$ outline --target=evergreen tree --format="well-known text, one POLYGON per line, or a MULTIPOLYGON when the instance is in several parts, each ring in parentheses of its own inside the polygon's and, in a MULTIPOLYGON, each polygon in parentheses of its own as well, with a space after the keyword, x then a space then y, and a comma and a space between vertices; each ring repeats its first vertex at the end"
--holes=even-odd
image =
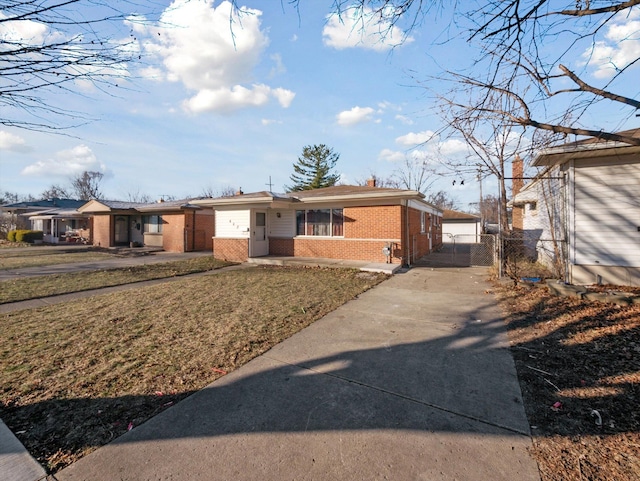
POLYGON ((332 149, 323 144, 318 145, 303 147, 302 156, 298 158, 297 162, 293 164, 294 172, 290 177, 293 185, 286 187, 288 192, 314 189, 328 187, 335 185, 341 176, 337 173, 332 172, 339 158, 339 154, 335 153, 332 149))

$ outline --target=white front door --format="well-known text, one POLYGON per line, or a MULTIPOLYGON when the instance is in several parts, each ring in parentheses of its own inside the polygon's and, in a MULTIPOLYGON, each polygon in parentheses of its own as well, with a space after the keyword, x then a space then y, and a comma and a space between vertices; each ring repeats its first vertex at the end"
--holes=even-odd
POLYGON ((269 251, 269 247, 267 233, 267 215, 266 211, 253 211, 251 221, 250 252, 250 257, 259 257, 268 255, 269 251))

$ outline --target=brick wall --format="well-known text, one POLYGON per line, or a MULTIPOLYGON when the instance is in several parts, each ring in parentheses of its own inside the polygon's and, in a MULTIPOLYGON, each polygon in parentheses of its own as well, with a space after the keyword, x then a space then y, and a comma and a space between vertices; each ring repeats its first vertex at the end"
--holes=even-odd
MULTIPOLYGON (((181 212, 177 213, 167 214, 162 215, 163 226, 162 227, 163 249, 168 252, 184 252, 185 248, 184 241, 185 229, 185 213, 181 212)), ((191 213, 186 213, 188 217, 191 213)))
POLYGON ((109 215, 93 215, 92 229, 93 245, 104 247, 112 247, 111 241, 113 237, 112 232, 113 226, 112 222, 113 217, 109 215))
MULTIPOLYGON (((359 260, 384 263, 388 260, 381 250, 390 243, 383 240, 367 239, 356 239, 312 237, 286 238, 273 238, 269 239, 269 255, 340 259, 359 260)), ((399 263, 401 259, 392 259, 392 263, 399 263)), ((393 245, 398 246, 399 242, 393 245)))
POLYGON ((215 216, 213 210, 205 210, 201 211, 197 211, 195 217, 195 230, 196 228, 195 237, 196 240, 195 245, 195 250, 198 251, 211 250, 213 247, 212 238, 215 232, 215 216))
POLYGON ((388 206, 352 207, 344 209, 344 237, 352 239, 400 239, 402 235, 400 218, 403 209, 401 205, 388 206))
POLYGON ((238 262, 245 262, 248 258, 248 248, 249 238, 218 238, 214 237, 212 240, 213 256, 217 259, 238 262))
MULTIPOLYGON (((512 198, 514 198, 522 189, 524 185, 524 170, 523 160, 518 156, 512 161, 512 198)), ((514 230, 523 230, 524 226, 523 224, 524 214, 524 206, 520 205, 512 207, 512 226, 514 230)))

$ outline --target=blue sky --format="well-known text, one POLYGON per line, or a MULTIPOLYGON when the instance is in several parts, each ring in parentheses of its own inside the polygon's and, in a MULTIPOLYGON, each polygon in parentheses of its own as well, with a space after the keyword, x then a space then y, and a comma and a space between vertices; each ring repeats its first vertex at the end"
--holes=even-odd
MULTIPOLYGON (((123 199, 136 194, 182 198, 202 195, 203 190, 219 191, 230 186, 248 192, 268 189, 269 177, 275 192, 282 192, 305 145, 325 144, 341 155, 337 167, 345 184, 367 178, 372 172, 383 177, 391 175, 407 155, 427 156, 434 147, 420 144, 442 125, 434 111, 433 95, 416 82, 439 74, 443 69, 471 59, 473 53, 463 40, 441 43, 451 24, 446 12, 427 18, 423 24, 407 33, 400 26, 384 39, 375 35, 365 36, 344 17, 341 23, 330 17, 332 1, 302 1, 299 15, 288 3, 271 0, 247 0, 241 3, 251 10, 234 26, 235 44, 231 39, 228 2, 207 0, 166 2, 163 21, 169 26, 160 30, 152 24, 133 21, 117 30, 122 36, 133 30, 144 63, 127 66, 128 81, 110 97, 86 85, 77 85, 80 96, 57 94, 66 107, 87 113, 94 121, 73 130, 69 137, 0 126, 0 190, 37 195, 54 183, 64 184, 69 177, 88 169, 106 173, 102 189, 107 199, 123 199)), ((464 187, 447 178, 432 187, 447 190, 465 209, 478 198, 478 182, 466 177, 464 187)), ((602 36, 607 55, 637 54, 640 42, 636 38, 624 52, 614 37, 602 36)), ((443 139, 440 148, 449 155, 461 155, 465 146, 457 139, 443 139)), ((638 31, 636 15, 618 23, 619 29, 638 31)), ((486 180, 483 192, 494 194, 495 184, 486 180)), ((594 66, 592 79, 608 75, 594 66)), ((433 80, 427 83, 431 89, 445 88, 433 80)), ((617 111, 605 113, 614 120, 617 111)), ((633 124, 617 125, 629 129, 633 124)))

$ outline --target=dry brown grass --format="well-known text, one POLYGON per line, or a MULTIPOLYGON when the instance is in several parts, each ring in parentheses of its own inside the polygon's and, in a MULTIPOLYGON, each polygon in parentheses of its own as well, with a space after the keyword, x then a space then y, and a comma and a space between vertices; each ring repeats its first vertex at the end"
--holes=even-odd
POLYGON ((383 280, 386 276, 339 269, 256 267, 209 276, 185 279, 169 284, 94 297, 51 307, 22 311, 0 316, 3 334, 0 340, 0 375, 3 381, 0 393, 0 416, 29 450, 50 472, 54 472, 125 432, 129 425, 135 426, 228 372, 242 365, 349 300, 383 280))
POLYGON ((214 259, 211 255, 184 260, 155 264, 151 264, 87 272, 78 272, 14 279, 0 282, 0 304, 94 289, 127 284, 148 280, 179 276, 208 271, 220 268, 231 264, 231 263, 214 259))
POLYGON ((72 263, 100 261, 119 257, 112 253, 89 251, 81 251, 70 253, 66 252, 54 253, 44 253, 41 251, 26 248, 16 252, 9 253, 5 252, 0 252, 0 270, 16 269, 21 268, 36 267, 72 263))
POLYGON ((508 286, 495 288, 508 314, 508 329, 529 422, 532 426, 534 445, 532 452, 538 463, 543 481, 600 481, 640 479, 640 321, 640 305, 625 307, 573 298, 551 296, 546 287, 532 288, 508 286))

